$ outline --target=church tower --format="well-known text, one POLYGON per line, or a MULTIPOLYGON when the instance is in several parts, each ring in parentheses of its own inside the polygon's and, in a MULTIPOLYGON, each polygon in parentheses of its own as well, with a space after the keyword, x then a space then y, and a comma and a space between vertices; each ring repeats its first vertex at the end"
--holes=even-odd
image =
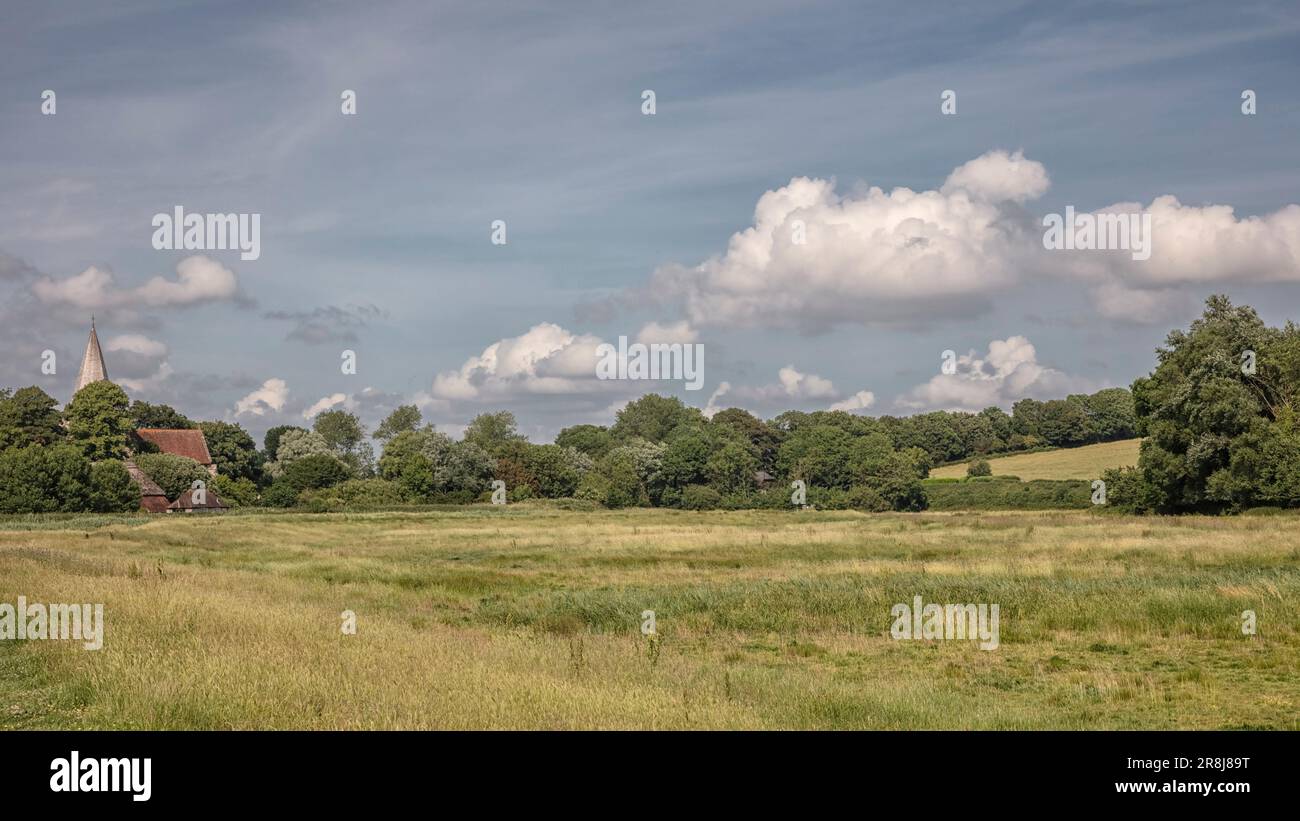
POLYGON ((92 324, 86 349, 83 358, 74 394, 90 383, 108 379, 107 373, 100 344, 96 332, 93 315, 92 324))

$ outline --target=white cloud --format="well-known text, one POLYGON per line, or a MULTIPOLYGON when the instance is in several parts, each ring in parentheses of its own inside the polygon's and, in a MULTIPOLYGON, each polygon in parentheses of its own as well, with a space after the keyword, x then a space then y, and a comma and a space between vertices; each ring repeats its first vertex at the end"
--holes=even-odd
POLYGON ((164 357, 168 352, 168 347, 164 343, 139 334, 125 334, 112 337, 105 344, 106 350, 111 352, 128 351, 142 356, 157 357, 164 357))
POLYGON ((803 374, 791 366, 785 366, 778 371, 778 378, 785 395, 793 399, 810 399, 829 398, 836 395, 835 387, 831 381, 815 374, 803 374))
POLYGON ((697 342, 699 335, 698 331, 692 328, 687 320, 682 320, 675 323, 662 324, 653 321, 645 325, 638 334, 635 341, 644 344, 670 344, 679 343, 684 344, 697 342))
POLYGON ((834 411, 841 411, 852 412, 858 410, 867 410, 875 404, 875 395, 870 391, 862 390, 843 400, 834 403, 830 405, 829 410, 834 411))
MULTIPOLYGON (((1025 336, 1013 336, 1007 339, 991 341, 985 358, 979 358, 973 349, 956 360, 957 368, 954 374, 938 373, 927 382, 914 388, 897 399, 895 403, 899 408, 911 411, 938 410, 960 410, 976 412, 990 406, 1009 408, 1012 403, 1022 398, 1060 398, 1070 393, 1093 390, 1097 387, 1087 381, 1039 364, 1034 346, 1025 336)), ((937 368, 940 362, 937 357, 935 363, 937 368)))
POLYGON ((1041 163, 1024 158, 1022 150, 1011 154, 1005 151, 991 151, 956 168, 949 176, 940 190, 944 195, 963 190, 974 197, 993 202, 1011 202, 1022 203, 1042 196, 1050 186, 1050 180, 1045 168, 1041 163))
MULTIPOLYGON (((577 334, 552 323, 545 322, 534 326, 522 335, 500 340, 490 345, 479 355, 469 358, 459 369, 439 373, 435 378, 427 399, 449 401, 505 401, 539 395, 601 396, 647 392, 654 389, 655 382, 624 380, 599 380, 596 375, 597 349, 603 342, 599 337, 589 334, 577 334)), ((669 333, 690 334, 683 322, 667 327, 669 333)))
POLYGON ((278 412, 283 409, 288 398, 289 392, 286 382, 279 378, 271 378, 266 380, 260 388, 248 394, 236 403, 235 416, 248 414, 256 416, 262 416, 271 411, 278 412))
POLYGON ((177 307, 232 299, 238 294, 238 280, 233 272, 206 256, 190 256, 177 263, 177 278, 173 281, 158 276, 135 288, 122 288, 118 286, 112 273, 93 266, 78 274, 62 280, 45 277, 31 284, 33 292, 44 304, 66 306, 90 311, 127 310, 140 306, 153 307, 177 307))
POLYGON ((348 396, 344 393, 336 393, 322 398, 305 410, 302 415, 304 419, 309 421, 315 418, 319 414, 340 405, 346 405, 348 402, 348 396))
POLYGON ((718 401, 729 395, 742 402, 767 408, 790 409, 794 406, 818 400, 837 400, 830 405, 829 410, 861 410, 872 406, 875 401, 874 393, 864 390, 845 397, 835 387, 831 380, 815 374, 801 372, 791 365, 779 368, 777 382, 759 386, 742 386, 734 388, 730 382, 722 382, 709 399, 703 411, 710 418, 724 407, 718 401))
POLYGON ((1151 218, 1151 257, 1146 260, 1135 260, 1129 251, 1050 251, 1070 273, 1093 283, 1092 296, 1099 313, 1112 318, 1138 322, 1161 322, 1188 308, 1186 296, 1177 290, 1179 285, 1239 282, 1300 282, 1300 205, 1292 204, 1264 216, 1238 218, 1230 205, 1191 206, 1182 204, 1174 195, 1157 196, 1147 207, 1135 202, 1115 203, 1093 213, 1149 213, 1151 218))
POLYGON ((956 168, 940 190, 917 191, 901 187, 887 193, 876 186, 859 195, 837 196, 833 181, 796 177, 785 187, 765 193, 756 204, 753 226, 733 235, 725 253, 693 267, 667 266, 656 271, 652 284, 663 295, 681 299, 691 326, 782 327, 818 331, 843 322, 896 324, 964 312, 1016 279, 1020 258, 1037 238, 1017 204, 1041 195, 1050 182, 1041 163, 996 150, 956 168), (796 242, 796 220, 803 223, 806 243, 796 242))

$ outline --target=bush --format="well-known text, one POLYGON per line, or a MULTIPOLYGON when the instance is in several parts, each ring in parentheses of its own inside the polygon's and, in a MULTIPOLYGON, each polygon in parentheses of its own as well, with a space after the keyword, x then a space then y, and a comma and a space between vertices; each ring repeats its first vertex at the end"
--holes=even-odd
POLYGON ((91 464, 90 477, 90 492, 88 502, 89 510, 102 513, 123 512, 132 512, 140 508, 140 490, 122 462, 117 460, 105 460, 91 464))
POLYGON ((1033 480, 1029 482, 1013 482, 973 479, 956 483, 944 482, 940 480, 924 480, 923 485, 928 498, 929 508, 933 510, 1019 510, 1086 509, 1091 507, 1091 483, 1086 480, 1033 480))
POLYGON ((256 505, 259 500, 258 488, 250 479, 242 478, 234 479, 224 474, 219 474, 212 478, 210 485, 222 503, 231 508, 244 507, 256 505))
POLYGON ((848 505, 853 509, 871 512, 885 512, 893 509, 892 504, 873 488, 859 485, 850 489, 847 498, 848 505))
POLYGON ((970 463, 967 469, 967 476, 972 477, 991 476, 992 472, 990 464, 985 460, 980 459, 970 463))
POLYGON ((706 485, 693 484, 685 487, 681 494, 681 507, 690 510, 711 510, 720 507, 722 503, 722 496, 718 491, 706 485))
POLYGON ((264 494, 263 499, 266 504, 278 507, 291 507, 298 503, 299 496, 305 491, 332 487, 346 480, 349 475, 349 469, 333 455, 316 453, 301 458, 289 464, 264 494))
POLYGON ((138 467, 161 488, 168 498, 173 500, 192 487, 194 481, 212 482, 212 478, 207 469, 194 460, 187 457, 162 453, 136 454, 135 461, 138 467))
POLYGON ((297 502, 313 510, 373 510, 404 505, 410 501, 409 495, 403 486, 396 482, 380 479, 355 479, 345 481, 327 488, 307 489, 298 494, 297 502))
POLYGON ((44 446, 31 445, 21 448, 12 448, 0 454, 0 513, 80 512, 88 509, 91 495, 91 463, 82 455, 80 447, 69 445, 44 446))

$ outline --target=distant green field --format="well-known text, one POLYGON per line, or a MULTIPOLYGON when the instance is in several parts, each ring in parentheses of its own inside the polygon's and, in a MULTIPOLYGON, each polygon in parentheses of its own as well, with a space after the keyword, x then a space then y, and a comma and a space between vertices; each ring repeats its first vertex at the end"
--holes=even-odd
MULTIPOLYGON (((994 458, 988 460, 994 475, 1013 475, 1027 481, 1034 479, 1097 479, 1106 469, 1137 465, 1140 440, 1136 438, 1074 448, 994 458)), ((967 463, 938 467, 930 472, 930 478, 957 478, 966 476, 967 463)))

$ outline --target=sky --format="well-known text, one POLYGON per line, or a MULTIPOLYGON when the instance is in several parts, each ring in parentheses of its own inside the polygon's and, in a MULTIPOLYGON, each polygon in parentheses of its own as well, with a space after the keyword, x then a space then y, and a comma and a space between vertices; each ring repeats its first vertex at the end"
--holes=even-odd
POLYGON ((709 411, 737 405, 766 418, 785 410, 841 409, 873 415, 984 407, 1127 385, 1154 367, 1154 351, 1172 328, 1185 327, 1211 293, 1226 293, 1276 326, 1300 314, 1300 88, 1300 11, 1294 3, 898 3, 830 2, 475 2, 3 2, 0 15, 0 386, 39 385, 62 403, 70 397, 93 313, 111 376, 134 398, 170 404, 192 418, 237 421, 257 437, 274 424, 305 424, 321 409, 348 408, 372 428, 395 406, 414 402, 439 429, 455 435, 479 412, 511 410, 530 439, 545 443, 567 424, 608 424, 628 400, 654 390, 709 411), (703 345, 703 385, 596 378, 597 345, 619 339, 703 345), (1067 210, 1149 216, 1151 251, 1045 249, 1044 218, 1067 210), (260 251, 155 248, 155 215, 182 212, 260 215, 260 251), (941 371, 945 350, 956 355, 956 372, 941 371), (505 222, 505 244, 492 242, 496 220, 505 222), (341 368, 345 350, 355 353, 356 373, 341 368), (355 113, 344 113, 343 92, 355 93, 355 113))

